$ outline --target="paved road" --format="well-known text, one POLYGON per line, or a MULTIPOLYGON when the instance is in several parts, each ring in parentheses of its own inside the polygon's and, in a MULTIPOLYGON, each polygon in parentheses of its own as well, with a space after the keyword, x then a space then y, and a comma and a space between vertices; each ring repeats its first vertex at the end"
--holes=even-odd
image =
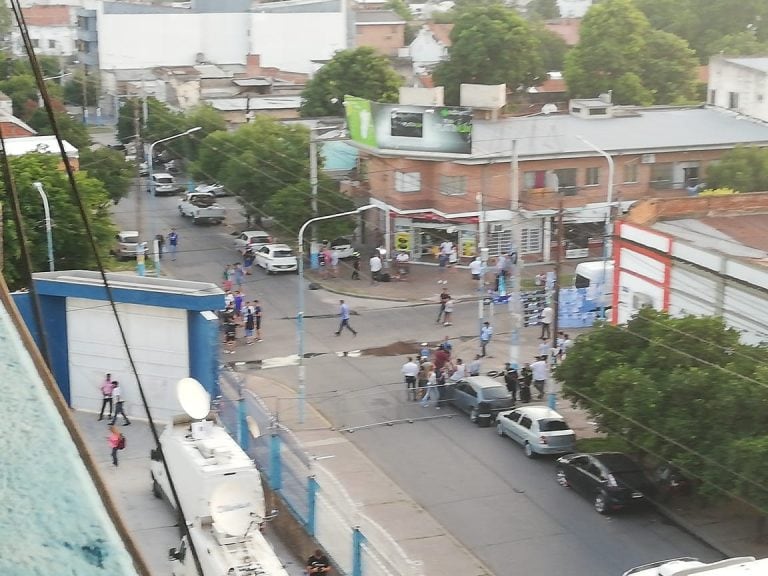
MULTIPOLYGON (((404 359, 371 349, 403 341, 439 340, 448 332, 452 338, 477 332, 476 307, 470 303, 458 305, 451 332, 434 324, 434 306, 413 307, 372 301, 352 301, 352 307, 361 313, 352 320, 361 335, 333 337, 337 296, 320 291, 307 293, 306 352, 318 355, 308 360, 308 397, 338 427, 367 425, 398 419, 416 419, 413 424, 377 426, 357 431, 349 437, 405 490, 499 576, 512 573, 545 575, 565 573, 577 575, 614 576, 635 565, 668 557, 687 555, 714 560, 718 555, 653 512, 602 517, 594 512, 589 503, 555 484, 551 459, 530 461, 507 439, 498 438, 491 429, 477 429, 463 417, 418 420, 425 410, 404 400, 398 371, 404 359)), ((179 259, 166 265, 168 273, 183 279, 219 281, 222 264, 237 257, 231 247, 231 227, 195 227, 177 215, 175 198, 157 198, 153 217, 159 230, 167 232, 173 224, 181 236, 179 259)), ((226 360, 284 358, 296 352, 294 327, 296 276, 269 277, 257 271, 245 289, 249 297, 258 296, 265 306, 265 341, 226 360)), ((294 367, 270 368, 269 376, 294 386, 297 372, 294 367)), ((120 203, 121 220, 133 217, 128 203, 120 203)), ((486 369, 499 367, 504 359, 488 360, 486 369)), ((497 317, 497 331, 504 331, 504 316, 497 317)), ((447 416, 452 410, 444 409, 439 415, 447 416)), ((224 199, 226 203, 234 208, 233 199, 224 199)))

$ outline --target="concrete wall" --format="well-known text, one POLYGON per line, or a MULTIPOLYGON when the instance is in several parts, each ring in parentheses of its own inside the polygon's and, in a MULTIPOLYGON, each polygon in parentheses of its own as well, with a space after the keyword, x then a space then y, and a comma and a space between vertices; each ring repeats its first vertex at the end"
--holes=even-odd
POLYGON ((358 23, 356 27, 356 46, 360 47, 365 46, 372 48, 382 55, 387 56, 397 56, 399 49, 405 46, 405 24, 367 24, 363 25, 358 23))
POLYGON ((768 121, 768 74, 748 67, 728 62, 723 56, 716 56, 710 59, 708 90, 708 103, 725 108, 729 108, 744 114, 768 121), (738 94, 738 103, 736 107, 731 106, 731 93, 738 94))

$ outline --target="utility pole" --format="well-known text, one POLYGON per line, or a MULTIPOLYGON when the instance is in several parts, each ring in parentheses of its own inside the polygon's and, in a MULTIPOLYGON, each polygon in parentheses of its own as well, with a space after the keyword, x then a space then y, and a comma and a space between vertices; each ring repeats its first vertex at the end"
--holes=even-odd
POLYGON ((510 280, 508 307, 511 325, 509 348, 509 362, 515 371, 522 367, 519 342, 520 334, 524 324, 524 318, 521 299, 522 259, 522 220, 519 203, 519 166, 516 140, 512 140, 512 151, 510 171, 511 186, 510 191, 510 209, 512 217, 512 238, 515 251, 516 259, 512 267, 512 276, 510 280))
POLYGON ((481 273, 478 306, 478 331, 482 330, 484 319, 485 281, 486 277, 488 257, 487 238, 487 226, 485 216, 484 196, 487 191, 487 165, 485 165, 482 172, 481 191, 476 197, 478 212, 478 248, 481 259, 481 273))
MULTIPOLYGON (((563 197, 560 195, 558 204, 557 223, 557 245, 554 276, 554 290, 552 300, 553 318, 551 326, 552 349, 557 350, 557 340, 559 329, 558 321, 559 315, 559 303, 561 265, 564 253, 563 197)), ((547 392, 547 403, 549 408, 556 409, 556 391, 555 384, 551 375, 548 382, 549 388, 547 392)))
POLYGON ((88 116, 87 105, 87 85, 88 75, 87 66, 84 62, 83 65, 82 88, 82 101, 83 99, 82 116, 83 124, 87 125, 88 116))
MULTIPOLYGON (((317 143, 315 137, 314 130, 310 129, 309 153, 310 157, 311 214, 313 219, 318 217, 318 205, 317 201, 318 189, 318 174, 317 143)), ((310 250, 310 266, 313 270, 319 268, 318 238, 317 233, 317 226, 314 222, 311 227, 310 250)))
POLYGON ((136 230, 141 231, 147 229, 143 226, 144 216, 143 202, 144 196, 141 190, 140 164, 144 157, 141 140, 140 127, 139 102, 135 101, 133 112, 134 143, 135 147, 137 172, 137 196, 136 225, 136 230))

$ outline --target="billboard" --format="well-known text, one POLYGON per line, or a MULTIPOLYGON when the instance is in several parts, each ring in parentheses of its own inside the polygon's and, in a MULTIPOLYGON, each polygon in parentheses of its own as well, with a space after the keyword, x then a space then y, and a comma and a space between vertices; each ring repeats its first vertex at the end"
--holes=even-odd
POLYGON ((433 152, 449 154, 471 154, 472 109, 465 107, 447 107, 406 105, 377 103, 357 97, 345 96, 345 104, 348 127, 352 139, 357 142, 374 148, 409 151, 433 152))

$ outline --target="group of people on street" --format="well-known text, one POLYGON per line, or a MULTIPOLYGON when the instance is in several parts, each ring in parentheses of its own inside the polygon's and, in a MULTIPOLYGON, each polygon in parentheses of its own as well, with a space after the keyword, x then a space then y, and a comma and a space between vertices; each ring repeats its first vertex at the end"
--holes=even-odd
POLYGON ((98 421, 104 420, 104 413, 106 408, 110 433, 107 437, 107 441, 111 451, 111 458, 114 466, 118 466, 118 451, 125 447, 125 437, 118 429, 115 424, 118 416, 122 416, 124 426, 129 426, 131 423, 124 410, 124 401, 121 388, 118 381, 113 379, 111 374, 107 373, 104 380, 100 383, 99 387, 102 397, 102 402, 99 414, 98 421))
POLYGON ((262 308, 258 299, 243 302, 244 296, 237 290, 234 295, 229 291, 225 296, 225 308, 221 313, 221 321, 224 333, 225 354, 234 354, 237 342, 237 330, 239 325, 244 328, 245 345, 251 345, 255 342, 262 342, 261 328, 262 324, 262 308))
POLYGON ((401 369, 405 381, 407 400, 412 401, 420 401, 422 407, 427 408, 433 405, 438 409, 446 396, 445 389, 446 385, 457 382, 469 375, 473 375, 473 371, 479 374, 479 354, 468 367, 461 358, 452 358, 453 346, 448 336, 433 350, 428 343, 422 343, 418 358, 414 360, 414 356, 409 356, 401 369))

